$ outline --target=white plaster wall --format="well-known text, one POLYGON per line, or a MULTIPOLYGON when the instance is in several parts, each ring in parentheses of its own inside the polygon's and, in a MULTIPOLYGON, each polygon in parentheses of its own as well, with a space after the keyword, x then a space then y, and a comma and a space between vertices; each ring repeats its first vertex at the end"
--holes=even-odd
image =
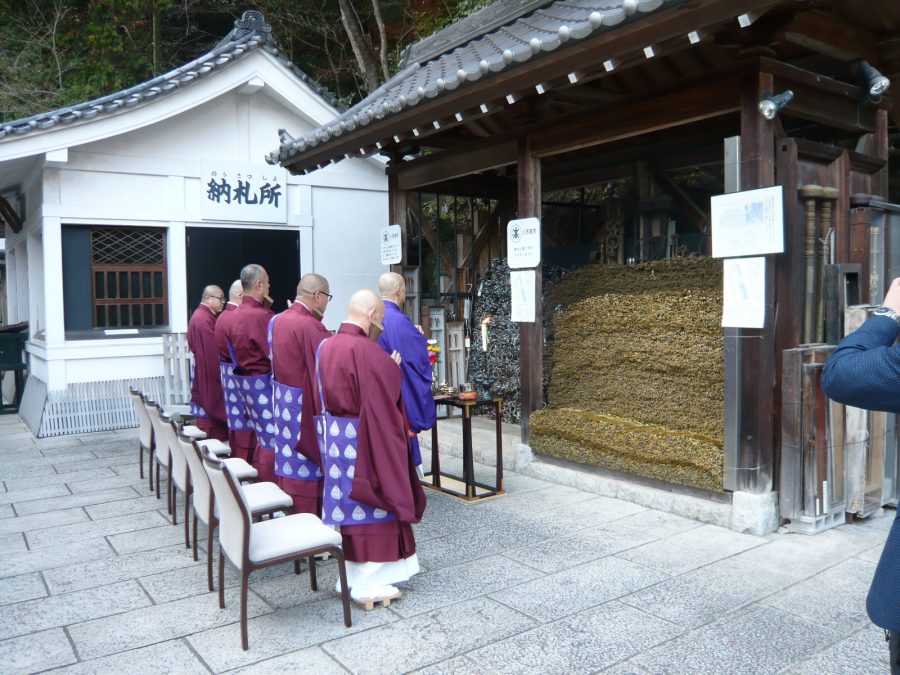
POLYGON ((350 296, 362 287, 377 290, 377 279, 388 267, 381 265, 379 238, 381 228, 388 224, 388 201, 386 193, 373 191, 354 191, 317 187, 312 189, 313 235, 313 271, 327 277, 333 297, 323 321, 329 329, 336 329, 345 317, 350 296))

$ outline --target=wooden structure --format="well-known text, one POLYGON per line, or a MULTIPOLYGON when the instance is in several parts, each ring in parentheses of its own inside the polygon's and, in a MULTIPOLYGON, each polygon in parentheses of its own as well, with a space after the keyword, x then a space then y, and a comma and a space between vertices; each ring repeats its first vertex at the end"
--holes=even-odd
MULTIPOLYGON (((727 489, 764 493, 772 491, 777 470, 780 423, 781 351, 801 345, 805 286, 803 185, 827 187, 834 262, 861 264, 864 301, 879 299, 877 285, 870 290, 869 224, 878 210, 867 199, 888 197, 888 138, 891 121, 898 123, 900 107, 888 97, 870 95, 860 62, 866 61, 900 85, 900 5, 894 0, 821 0, 584 0, 501 0, 409 48, 397 76, 333 122, 282 146, 269 158, 302 175, 347 158, 380 153, 389 156, 390 222, 408 226, 409 195, 417 191, 482 195, 505 203, 509 217, 541 216, 541 192, 628 177, 633 179, 632 207, 662 197, 679 226, 708 236, 708 203, 697 203, 670 178, 672 169, 718 164, 739 190, 782 184, 785 197, 786 253, 768 258, 766 285, 767 318, 764 329, 732 331, 725 337, 734 355, 726 372, 726 389, 735 405, 726 413, 727 489), (757 106, 765 93, 789 90, 795 95, 773 120, 762 116, 757 106), (726 160, 723 140, 738 137, 735 155, 726 160)), ((534 323, 521 323, 522 437, 528 441, 528 413, 542 407, 541 306, 534 323)), ((652 219, 636 218, 633 242, 666 235, 652 219)), ((540 299, 540 267, 536 279, 540 299)))

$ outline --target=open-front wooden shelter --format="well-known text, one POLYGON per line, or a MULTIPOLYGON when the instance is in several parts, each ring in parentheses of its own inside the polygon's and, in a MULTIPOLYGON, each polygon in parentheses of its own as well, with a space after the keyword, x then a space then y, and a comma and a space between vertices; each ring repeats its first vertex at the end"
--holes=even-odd
MULTIPOLYGON (((280 147, 268 158, 301 175, 345 159, 379 153, 389 156, 390 222, 406 226, 414 193, 472 194, 510 204, 506 217, 542 216, 542 193, 629 177, 635 186, 634 219, 625 235, 636 260, 653 257, 650 241, 666 237, 666 221, 674 217, 679 232, 695 234, 694 253, 709 254, 709 203, 700 202, 670 178, 674 168, 717 166, 722 173, 722 192, 783 185, 786 253, 767 257, 765 328, 725 331, 725 462, 723 484, 727 490, 767 495, 775 489, 780 430, 781 352, 816 339, 803 331, 804 184, 833 187, 834 263, 861 263, 861 302, 879 302, 882 289, 870 277, 869 223, 878 204, 890 199, 888 165, 891 124, 900 121, 900 106, 885 95, 870 93, 871 66, 900 85, 900 2, 889 0, 498 0, 487 8, 410 47, 395 77, 335 120, 297 139, 283 132, 280 147), (789 89, 795 95, 772 120, 760 115, 760 99, 789 89)), ((530 412, 542 408, 541 302, 535 323, 521 323, 522 433, 528 443, 530 412)), ((491 237, 474 237, 475 248, 491 237)), ((540 266, 535 278, 540 299, 540 266)))

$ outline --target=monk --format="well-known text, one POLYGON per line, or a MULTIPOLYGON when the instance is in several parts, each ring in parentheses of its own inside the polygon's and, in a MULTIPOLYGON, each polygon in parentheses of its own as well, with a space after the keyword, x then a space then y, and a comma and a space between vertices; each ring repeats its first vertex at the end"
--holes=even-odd
MULTIPOLYGON (((225 391, 225 404, 228 427, 228 439, 232 452, 232 457, 238 457, 248 462, 253 459, 249 454, 256 447, 256 439, 253 431, 250 427, 242 406, 236 405, 239 401, 228 401, 229 392, 225 391)), ((226 372, 233 369, 234 365, 228 349, 228 341, 226 335, 230 333, 232 325, 236 317, 235 312, 242 302, 243 288, 240 279, 236 279, 231 285, 229 291, 229 299, 224 311, 218 318, 215 325, 215 339, 220 361, 220 372, 224 381, 226 372)))
MULTIPOLYGON (((269 278, 265 269, 260 265, 251 263, 242 268, 240 276, 243 293, 241 305, 234 311, 234 317, 226 326, 222 333, 226 349, 233 361, 235 375, 249 377, 270 376, 271 371, 267 334, 269 321, 274 314, 268 306, 269 278)), ((237 456, 251 457, 253 466, 259 473, 259 480, 274 482, 274 452, 255 434, 242 434, 238 441, 249 444, 232 449, 233 453, 237 450, 237 456)), ((267 384, 261 382, 261 391, 271 390, 270 380, 267 384)), ((271 409, 268 398, 264 403, 254 402, 271 409)), ((260 419, 261 407, 255 419, 260 419)))
POLYGON ((426 339, 420 326, 415 326, 403 310, 406 298, 406 290, 404 278, 396 272, 388 272, 381 275, 378 282, 379 290, 385 305, 384 330, 378 338, 378 343, 389 354, 395 351, 401 355, 400 367, 403 374, 402 395, 408 423, 409 442, 414 464, 418 467, 422 463, 417 433, 433 427, 436 422, 436 409, 432 392, 432 373, 426 339))
POLYGON ((191 387, 191 411, 197 418, 197 426, 206 433, 207 437, 225 441, 228 437, 225 408, 220 375, 219 358, 215 340, 215 323, 226 305, 223 290, 215 285, 209 285, 203 290, 200 304, 190 318, 188 328, 188 341, 189 347, 194 356, 194 372, 191 387))
MULTIPOLYGON (((321 514, 322 498, 321 463, 315 428, 315 356, 319 344, 331 335, 321 322, 331 297, 328 280, 319 274, 303 275, 299 282, 295 300, 289 308, 275 317, 272 328, 272 360, 275 385, 275 418, 279 431, 286 426, 300 433, 299 444, 293 436, 288 440, 281 433, 277 434, 279 447, 275 455, 275 472, 279 477, 279 486, 293 498, 295 513, 321 514), (285 403, 287 394, 279 391, 281 385, 302 391, 302 416, 299 424, 284 424, 283 420, 296 420, 295 410, 300 412, 300 405, 285 403)), ((295 394, 290 403, 295 403, 299 397, 295 394)))
POLYGON ((385 311, 383 302, 371 290, 360 290, 352 296, 346 321, 342 323, 336 335, 321 344, 318 355, 316 400, 318 409, 324 411, 316 420, 324 473, 323 521, 340 527, 351 595, 357 602, 376 601, 399 597, 400 592, 393 584, 405 581, 419 571, 412 525, 420 520, 424 512, 425 498, 410 457, 401 394, 402 374, 398 365, 399 355, 388 356, 369 335, 380 327, 385 311))

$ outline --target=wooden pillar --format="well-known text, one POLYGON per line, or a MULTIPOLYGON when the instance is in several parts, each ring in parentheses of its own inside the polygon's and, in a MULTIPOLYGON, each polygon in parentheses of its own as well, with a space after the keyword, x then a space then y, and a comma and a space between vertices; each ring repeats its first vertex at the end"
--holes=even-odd
MULTIPOLYGON (((536 314, 534 323, 520 322, 520 352, 521 402, 521 438, 523 443, 529 443, 530 423, 530 413, 543 407, 543 369, 542 365, 543 347, 542 318, 543 313, 542 300, 542 272, 540 264, 535 270, 535 292, 536 314)), ((532 156, 530 139, 526 138, 519 141, 517 160, 518 198, 517 218, 541 217, 541 168, 540 159, 532 156)), ((505 228, 501 228, 502 236, 505 240, 505 228)))
MULTIPOLYGON (((740 356, 725 369, 725 387, 737 392, 737 404, 733 410, 726 409, 726 429, 730 426, 734 432, 726 441, 736 443, 736 463, 733 489, 755 493, 772 492, 775 467, 775 420, 773 404, 776 374, 774 328, 774 306, 775 256, 766 256, 765 323, 761 330, 743 329, 733 331, 728 338, 740 356)), ((746 190, 775 185, 774 127, 778 120, 768 121, 758 112, 758 103, 764 91, 773 91, 772 75, 761 73, 744 83, 741 93, 740 190, 746 190)))
MULTIPOLYGON (((391 271, 402 274, 402 270, 407 261, 407 246, 409 234, 408 229, 407 206, 407 191, 399 188, 398 179, 396 174, 388 174, 388 180, 389 220, 388 224, 398 224, 401 228, 402 256, 401 262, 397 264, 391 265, 391 271)), ((391 165, 395 161, 391 159, 391 165)))

